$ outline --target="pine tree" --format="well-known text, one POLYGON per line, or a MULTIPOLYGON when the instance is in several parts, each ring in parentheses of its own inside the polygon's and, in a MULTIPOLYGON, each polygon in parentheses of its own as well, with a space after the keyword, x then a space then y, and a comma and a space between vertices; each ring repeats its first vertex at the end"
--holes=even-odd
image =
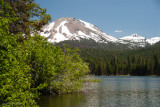
POLYGON ((1 0, 0 7, 2 8, 0 9, 2 12, 1 11, 0 16, 8 18, 11 18, 6 15, 6 13, 10 12, 9 13, 12 18, 16 19, 18 20, 11 20, 12 22, 9 27, 11 35, 12 34, 22 33, 26 35, 26 36, 30 34, 32 30, 33 31, 36 30, 40 30, 40 28, 44 25, 48 23, 51 19, 50 15, 47 15, 46 13, 46 9, 39 8, 41 7, 33 1, 35 0, 1 0), (11 6, 10 8, 6 8, 4 4, 7 3, 11 6), (12 12, 16 13, 14 14, 10 14, 12 12), (36 20, 33 20, 34 19, 36 20))

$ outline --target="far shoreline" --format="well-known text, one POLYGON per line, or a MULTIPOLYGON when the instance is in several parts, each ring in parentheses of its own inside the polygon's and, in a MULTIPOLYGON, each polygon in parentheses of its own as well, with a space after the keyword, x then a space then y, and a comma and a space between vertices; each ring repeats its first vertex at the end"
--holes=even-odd
POLYGON ((108 76, 106 77, 113 76, 160 76, 160 75, 87 75, 90 76, 108 76))

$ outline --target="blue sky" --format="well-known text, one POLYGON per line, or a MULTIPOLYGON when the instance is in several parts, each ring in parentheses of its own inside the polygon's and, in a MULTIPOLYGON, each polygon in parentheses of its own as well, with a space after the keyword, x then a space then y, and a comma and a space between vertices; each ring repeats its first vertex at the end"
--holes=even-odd
POLYGON ((35 0, 42 8, 46 8, 47 9, 47 13, 51 15, 52 17, 52 21, 62 17, 72 17, 86 21, 95 25, 103 31, 108 34, 115 37, 121 37, 130 35, 134 33, 137 33, 142 36, 149 38, 157 36, 160 37, 160 0, 35 0))

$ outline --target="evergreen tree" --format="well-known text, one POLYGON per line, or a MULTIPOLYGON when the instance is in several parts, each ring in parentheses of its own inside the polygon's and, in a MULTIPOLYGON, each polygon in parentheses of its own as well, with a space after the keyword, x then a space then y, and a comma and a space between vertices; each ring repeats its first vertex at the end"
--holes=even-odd
POLYGON ((40 30, 40 28, 44 25, 48 23, 51 19, 50 15, 47 15, 46 13, 46 9, 39 8, 41 7, 33 1, 35 0, 1 0, 0 6, 1 8, 0 10, 2 11, 0 15, 0 16, 8 18, 13 18, 15 19, 10 21, 12 21, 10 24, 9 29, 11 34, 24 33, 22 34, 29 35, 30 33, 32 28, 33 32, 35 30, 40 30), (6 8, 4 4, 7 3, 10 5, 10 8, 6 8), (10 14, 10 16, 6 16, 6 13, 8 13, 10 14), (16 14, 11 14, 9 13, 14 12, 16 14), (36 20, 31 20, 34 19, 36 20), (16 19, 18 20, 15 20, 16 19))
POLYGON ((82 60, 79 56, 77 51, 73 49, 66 47, 64 51, 59 47, 47 42, 47 39, 38 35, 34 34, 35 36, 25 39, 22 41, 18 41, 22 38, 24 38, 23 34, 27 35, 31 30, 38 29, 49 20, 43 20, 43 17, 38 21, 38 25, 29 26, 28 24, 33 22, 36 24, 34 20, 29 20, 29 17, 33 15, 34 16, 39 13, 43 16, 45 16, 44 9, 37 10, 37 6, 33 1, 27 0, 29 1, 19 0, 5 0, 7 1, 0 0, 0 60, 0 106, 4 107, 9 106, 23 106, 32 107, 36 106, 36 98, 41 94, 47 93, 51 94, 56 93, 66 93, 70 92, 77 91, 82 87, 85 74, 89 72, 88 64, 82 61, 82 60), (18 26, 18 23, 23 29, 19 31, 17 30, 18 26), (24 7, 22 6, 23 11, 19 9, 24 2, 24 7), (27 16, 26 21, 21 14, 27 14, 23 16, 25 17, 27 16), (31 7, 33 8, 28 8, 27 6, 31 7), (24 27, 21 25, 24 24, 24 27))

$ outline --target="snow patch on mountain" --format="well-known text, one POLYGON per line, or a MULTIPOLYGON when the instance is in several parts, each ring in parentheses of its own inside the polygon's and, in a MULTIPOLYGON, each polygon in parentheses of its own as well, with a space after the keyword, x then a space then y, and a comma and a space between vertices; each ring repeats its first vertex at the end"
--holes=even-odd
POLYGON ((41 30, 43 31, 40 34, 45 37, 47 37, 50 42, 59 42, 67 40, 74 40, 87 39, 91 39, 97 42, 104 43, 113 42, 117 42, 118 39, 109 35, 108 35, 103 32, 97 27, 92 24, 89 23, 84 21, 69 17, 64 17, 59 19, 47 25, 45 25, 41 30))
POLYGON ((146 38, 141 36, 137 34, 133 34, 130 36, 126 36, 118 39, 123 40, 133 42, 145 42, 145 40, 146 38))
POLYGON ((41 32, 40 35, 45 37, 48 38, 51 34, 52 33, 45 31, 47 32, 41 32))
POLYGON ((50 41, 53 42, 58 42, 56 43, 66 40, 70 40, 63 35, 59 33, 56 33, 54 37, 55 38, 50 41))
POLYGON ((47 37, 49 42, 56 43, 67 40, 77 40, 86 39, 90 40, 90 39, 95 41, 99 43, 106 43, 110 42, 114 43, 129 44, 132 48, 132 46, 145 47, 147 43, 152 45, 160 41, 160 37, 156 37, 148 39, 147 39, 144 37, 137 34, 132 34, 131 36, 127 36, 120 38, 116 38, 107 34, 102 31, 97 27, 94 25, 79 19, 80 20, 70 17, 64 17, 59 19, 58 19, 55 21, 42 27, 40 34, 41 35, 45 37, 47 37))
POLYGON ((89 29, 90 29, 97 32, 98 31, 94 28, 95 26, 89 23, 79 19, 79 21, 83 23, 85 26, 86 27, 89 29))
POLYGON ((50 31, 53 27, 55 23, 54 22, 50 23, 47 27, 46 26, 44 30, 46 30, 50 31))
POLYGON ((126 44, 130 44, 131 47, 145 47, 147 43, 146 40, 146 38, 137 34, 132 34, 131 36, 127 36, 120 38, 119 39, 119 43, 126 44))
POLYGON ((62 26, 62 34, 65 33, 68 35, 72 35, 69 30, 66 26, 62 26))
POLYGON ((160 37, 154 37, 146 40, 149 44, 153 45, 158 42, 160 41, 160 37))

